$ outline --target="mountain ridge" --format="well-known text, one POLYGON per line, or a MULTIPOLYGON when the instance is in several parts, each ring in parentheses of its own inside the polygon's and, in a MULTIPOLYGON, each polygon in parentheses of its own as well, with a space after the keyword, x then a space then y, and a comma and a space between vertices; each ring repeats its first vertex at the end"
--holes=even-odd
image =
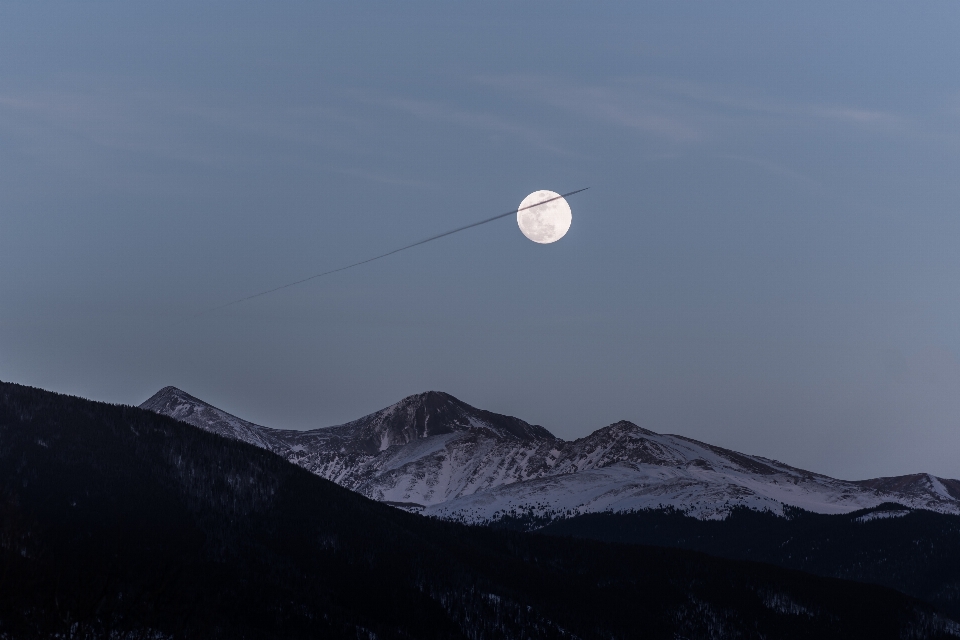
POLYGON ((889 502, 945 513, 960 514, 960 482, 923 474, 847 482, 801 469, 768 458, 740 453, 683 436, 656 433, 624 419, 572 441, 561 440, 545 428, 519 419, 480 410, 446 393, 433 391, 412 395, 381 410, 342 425, 304 431, 272 429, 244 421, 173 387, 165 387, 140 407, 183 420, 205 430, 267 448, 314 473, 379 501, 405 505, 424 514, 469 523, 485 523, 519 515, 543 519, 606 511, 626 511, 648 508, 674 508, 703 519, 722 518, 737 506, 782 513, 785 505, 819 513, 845 513, 889 502))

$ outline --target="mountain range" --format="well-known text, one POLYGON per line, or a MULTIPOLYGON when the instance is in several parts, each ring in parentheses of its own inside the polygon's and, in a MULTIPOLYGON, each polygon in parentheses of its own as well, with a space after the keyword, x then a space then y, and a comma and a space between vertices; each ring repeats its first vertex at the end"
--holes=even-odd
POLYGON ((925 474, 847 481, 804 470, 768 458, 736 452, 681 436, 660 434, 627 421, 616 422, 575 441, 560 440, 545 428, 516 418, 477 409, 448 394, 433 391, 410 396, 386 408, 343 425, 304 431, 275 429, 247 422, 174 387, 166 387, 142 404, 141 408, 181 420, 205 430, 269 450, 317 475, 373 499, 444 519, 477 525, 519 518, 541 523, 592 513, 670 508, 700 519, 722 519, 738 507, 783 514, 786 507, 822 514, 848 513, 889 503, 946 514, 960 514, 960 481, 925 474))
MULTIPOLYGON (((174 419, 134 407, 105 404, 0 381, 0 639, 52 638, 145 640, 327 638, 473 640, 590 640, 640 638, 931 639, 960 637, 960 625, 929 604, 886 587, 812 575, 761 563, 717 558, 693 551, 474 527, 419 516, 379 503, 309 472, 260 446, 220 437, 174 419)), ((361 448, 353 453, 364 460, 384 442, 361 430, 336 436, 361 448)), ((523 439, 528 432, 519 423, 500 423, 500 437, 523 439)), ((442 425, 426 419, 416 423, 422 440, 442 425)))

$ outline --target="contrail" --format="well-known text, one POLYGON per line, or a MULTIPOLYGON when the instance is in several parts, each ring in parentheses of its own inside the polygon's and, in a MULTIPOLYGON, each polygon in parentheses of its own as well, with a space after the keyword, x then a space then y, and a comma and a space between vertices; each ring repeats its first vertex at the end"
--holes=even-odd
POLYGON ((336 273, 375 261, 426 243, 515 214, 520 211, 541 205, 559 199, 568 197, 589 189, 586 187, 530 205, 501 214, 436 235, 370 258, 311 276, 235 300, 219 306, 204 310, 185 319, 190 319, 225 308, 284 289, 291 287, 322 277, 336 273))

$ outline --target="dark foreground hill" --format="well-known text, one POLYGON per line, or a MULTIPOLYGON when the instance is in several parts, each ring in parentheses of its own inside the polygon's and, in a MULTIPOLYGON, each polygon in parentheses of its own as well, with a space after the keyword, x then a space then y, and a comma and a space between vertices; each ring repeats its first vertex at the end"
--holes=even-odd
POLYGON ((0 382, 0 637, 9 638, 574 638, 957 638, 959 626, 935 614, 930 606, 886 588, 817 577, 766 565, 718 559, 687 551, 581 541, 454 525, 401 512, 339 487, 254 446, 224 438, 140 409, 102 404, 0 382))
POLYGON ((744 509, 736 509, 723 521, 703 521, 668 509, 615 514, 589 514, 550 524, 540 530, 545 533, 612 542, 665 546, 699 551, 726 558, 756 560, 820 575, 885 585, 928 601, 956 619, 960 617, 960 516, 908 509, 900 505, 889 504, 848 514, 832 515, 815 514, 798 509, 786 509, 785 517, 744 509))

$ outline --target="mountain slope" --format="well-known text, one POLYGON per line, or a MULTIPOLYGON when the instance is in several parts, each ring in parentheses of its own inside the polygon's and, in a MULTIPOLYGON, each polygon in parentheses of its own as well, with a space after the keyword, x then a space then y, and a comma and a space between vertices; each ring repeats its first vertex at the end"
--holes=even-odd
POLYGON ((411 515, 366 499, 294 466, 268 451, 207 433, 178 421, 134 408, 102 404, 0 382, 0 637, 143 638, 623 638, 729 637, 752 638, 960 638, 960 625, 938 616, 924 603, 884 588, 810 576, 765 565, 720 560, 691 552, 591 542, 466 527, 411 515))
POLYGON ((274 451, 286 450, 284 443, 274 436, 274 430, 248 422, 218 409, 172 386, 167 386, 139 406, 144 409, 198 426, 212 433, 274 451))
POLYGON ((960 482, 927 475, 849 482, 798 469, 770 459, 742 454, 680 436, 658 434, 623 420, 570 443, 521 420, 476 409, 447 394, 432 392, 411 396, 383 410, 342 426, 306 431, 275 430, 245 422, 169 386, 140 406, 183 420, 201 428, 267 448, 314 473, 377 500, 422 507, 425 514, 471 523, 491 522, 508 515, 547 519, 591 512, 673 507, 701 518, 721 518, 738 506, 781 513, 784 505, 819 513, 845 513, 889 502, 945 513, 960 514, 960 482))
POLYGON ((957 482, 923 474, 903 478, 849 482, 791 467, 775 460, 746 455, 679 436, 657 434, 627 422, 620 422, 565 445, 552 473, 526 482, 497 487, 485 492, 461 496, 425 510, 427 514, 467 522, 491 522, 506 516, 546 520, 584 513, 646 509, 675 508, 700 518, 723 518, 734 508, 745 507, 782 514, 784 505, 822 514, 845 513, 890 502, 948 514, 960 514, 960 500, 947 489, 957 482))
POLYGON ((545 429, 514 418, 476 409, 445 393, 429 392, 408 397, 389 407, 344 425, 307 431, 269 429, 241 420, 173 387, 167 387, 142 404, 142 408, 183 420, 197 427, 272 450, 318 475, 377 500, 424 505, 437 504, 458 496, 539 476, 549 467, 549 451, 561 442, 545 429))

